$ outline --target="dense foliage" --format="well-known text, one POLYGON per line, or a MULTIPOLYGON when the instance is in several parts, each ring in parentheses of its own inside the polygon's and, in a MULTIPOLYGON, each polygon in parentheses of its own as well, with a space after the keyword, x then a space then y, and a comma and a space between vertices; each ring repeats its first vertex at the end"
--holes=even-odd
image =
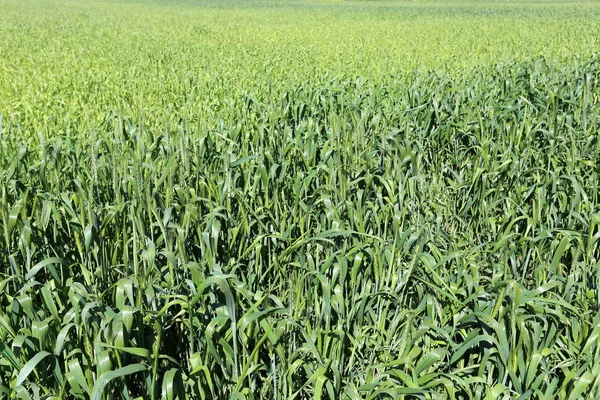
MULTIPOLYGON (((446 28, 497 15, 489 26, 533 15, 535 23, 558 21, 569 29, 592 27, 579 11, 542 3, 444 5, 288 3, 212 3, 153 4, 47 2, 48 14, 35 17, 56 25, 29 25, 17 11, 40 9, 38 4, 7 3, 4 17, 2 50, 14 56, 0 60, 0 103, 3 113, 0 129, 0 397, 15 398, 387 398, 600 398, 599 242, 600 236, 600 63, 581 40, 579 58, 569 57, 556 37, 542 57, 527 57, 526 45, 512 44, 523 53, 476 58, 472 65, 441 64, 433 71, 399 63, 385 70, 386 42, 340 43, 342 55, 365 56, 371 48, 375 59, 345 65, 334 56, 331 70, 319 51, 293 67, 303 39, 327 47, 324 40, 293 25, 293 17, 308 25, 310 12, 332 23, 316 31, 346 33, 338 19, 351 20, 371 33, 381 28, 368 20, 393 19, 420 21, 433 32, 434 21, 453 20, 446 28), (233 40, 234 35, 262 26, 253 19, 209 39, 203 54, 247 61, 225 72, 226 63, 198 56, 186 41, 191 16, 270 16, 266 45, 253 48, 253 35, 233 40), (150 15, 159 22, 130 53, 110 54, 110 42, 94 29, 112 30, 106 10, 114 12, 117 48, 124 50, 150 15), (28 29, 43 32, 60 43, 40 50, 54 54, 60 64, 26 62, 24 53, 35 52, 34 39, 24 39, 28 29), (124 27, 115 10, 147 10, 124 27), (275 33, 288 23, 292 29, 287 42, 275 33), (67 65, 79 57, 86 66, 67 65), (278 68, 263 65, 272 56, 278 68), (75 35, 60 36, 63 28, 75 35)), ((530 29, 516 23, 506 36, 530 29)), ((448 39, 447 58, 460 39, 448 39)), ((392 46, 387 55, 400 54, 406 47, 392 46)), ((500 30, 488 40, 504 44, 500 30)), ((223 28, 216 22, 200 35, 223 28)), ((594 3, 584 3, 586 11, 595 12, 594 3)), ((426 61, 425 52, 412 55, 426 61)))

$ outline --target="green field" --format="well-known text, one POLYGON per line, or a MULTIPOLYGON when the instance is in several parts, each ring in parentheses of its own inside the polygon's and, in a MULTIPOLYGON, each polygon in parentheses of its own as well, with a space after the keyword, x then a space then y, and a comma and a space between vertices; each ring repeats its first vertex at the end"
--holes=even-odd
POLYGON ((187 399, 598 399, 600 393, 600 1, 485 1, 137 0, 0 0, 0 399, 187 399))

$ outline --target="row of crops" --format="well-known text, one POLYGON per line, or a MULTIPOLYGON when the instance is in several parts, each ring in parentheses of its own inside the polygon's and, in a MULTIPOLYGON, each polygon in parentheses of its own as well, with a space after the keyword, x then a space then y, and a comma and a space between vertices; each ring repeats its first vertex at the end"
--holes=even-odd
POLYGON ((600 396, 600 323, 598 281, 600 222, 598 177, 600 113, 599 62, 594 60, 571 68, 557 68, 540 59, 524 63, 508 63, 453 77, 425 73, 406 80, 338 80, 242 95, 221 106, 225 119, 211 125, 182 120, 158 132, 145 127, 143 121, 113 113, 83 136, 60 134, 22 139, 18 128, 5 119, 0 136, 0 169, 0 266, 0 394, 16 398, 274 398, 372 398, 412 396, 428 398, 571 398, 600 396))
POLYGON ((523 399, 600 399, 600 58, 600 3, 596 1, 463 1, 459 2, 236 0, 0 0, 0 399, 523 399))

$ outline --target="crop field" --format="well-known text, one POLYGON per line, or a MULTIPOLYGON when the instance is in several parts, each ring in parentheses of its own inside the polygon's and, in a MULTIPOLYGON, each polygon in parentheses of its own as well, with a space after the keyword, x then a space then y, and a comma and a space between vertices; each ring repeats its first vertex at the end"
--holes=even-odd
POLYGON ((600 1, 548 1, 100 0, 0 0, 0 399, 599 399, 600 389, 600 1))

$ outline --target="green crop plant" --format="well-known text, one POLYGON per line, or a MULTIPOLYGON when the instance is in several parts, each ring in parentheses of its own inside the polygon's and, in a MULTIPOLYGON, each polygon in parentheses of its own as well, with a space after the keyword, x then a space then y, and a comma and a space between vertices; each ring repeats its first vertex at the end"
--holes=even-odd
POLYGON ((483 399, 514 398, 572 399, 600 397, 600 300, 599 285, 600 193, 600 62, 596 57, 599 8, 596 2, 433 3, 253 1, 249 2, 116 2, 55 0, 39 2, 0 0, 0 281, 0 398, 19 399, 244 399, 367 398, 483 399))

